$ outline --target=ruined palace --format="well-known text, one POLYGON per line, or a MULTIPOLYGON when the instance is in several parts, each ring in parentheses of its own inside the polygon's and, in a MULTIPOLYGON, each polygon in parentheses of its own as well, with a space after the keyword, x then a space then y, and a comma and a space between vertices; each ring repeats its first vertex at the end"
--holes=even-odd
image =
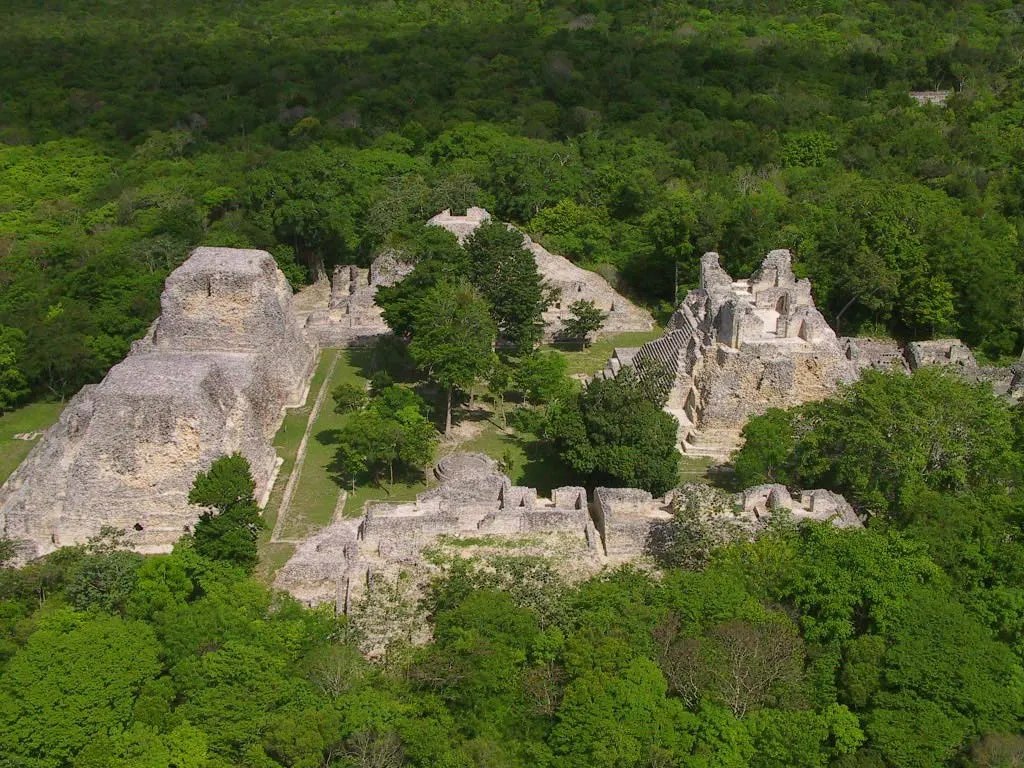
MULTIPOLYGON (((674 507, 688 488, 676 490, 661 498, 653 498, 649 492, 631 488, 596 488, 591 498, 583 487, 556 487, 549 498, 540 497, 534 488, 513 485, 491 457, 478 453, 455 453, 439 461, 434 471, 438 486, 419 494, 414 502, 368 502, 360 518, 339 518, 304 542, 277 574, 275 585, 310 605, 334 601, 341 613, 377 578, 394 578, 401 570, 427 568, 426 551, 446 537, 505 542, 515 551, 556 551, 577 572, 592 573, 609 564, 620 564, 649 553, 653 542, 669 538, 674 507)), ((783 485, 763 485, 732 496, 722 516, 744 532, 753 533, 765 525, 772 515, 784 509, 796 520, 816 520, 842 527, 856 527, 862 524, 843 497, 824 490, 805 491, 795 501, 783 485)))
POLYGON ((200 247, 168 277, 161 299, 161 315, 124 361, 113 367, 101 383, 84 387, 0 490, 0 535, 22 542, 24 558, 41 555, 65 545, 82 543, 108 525, 125 530, 133 546, 141 552, 166 551, 195 521, 201 511, 186 502, 196 472, 207 468, 217 457, 239 451, 250 461, 258 498, 270 493, 278 463, 271 444, 285 406, 302 403, 316 357, 316 346, 305 338, 293 314, 291 290, 272 257, 263 251, 200 247))
POLYGON ((814 305, 809 281, 795 279, 788 250, 771 251, 750 279, 735 280, 720 266, 718 253, 706 253, 701 259, 700 288, 690 291, 671 318, 663 336, 638 348, 617 348, 602 374, 612 378, 626 365, 632 365, 644 376, 653 377, 667 395, 666 410, 679 420, 679 446, 685 454, 725 460, 740 444, 740 433, 749 417, 773 407, 787 407, 832 395, 839 383, 854 380, 857 370, 844 353, 835 334, 814 305))
POLYGON ((394 285, 410 273, 413 267, 394 251, 386 251, 377 257, 367 270, 353 265, 343 265, 335 268, 332 275, 330 297, 327 307, 314 309, 306 318, 304 330, 323 347, 337 347, 360 346, 371 344, 390 331, 383 318, 383 313, 374 300, 378 288, 394 285))

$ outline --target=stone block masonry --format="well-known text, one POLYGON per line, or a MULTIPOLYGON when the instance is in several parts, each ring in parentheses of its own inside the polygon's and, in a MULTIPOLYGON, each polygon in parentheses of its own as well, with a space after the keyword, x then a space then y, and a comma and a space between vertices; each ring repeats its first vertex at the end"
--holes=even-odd
POLYGON ((141 552, 164 552, 197 521, 201 510, 188 504, 187 497, 195 476, 220 456, 240 451, 251 463, 258 498, 266 500, 278 463, 271 444, 286 407, 302 403, 316 360, 316 344, 308 342, 293 314, 291 289, 271 256, 263 251, 200 247, 168 278, 161 299, 161 315, 124 361, 113 367, 101 383, 84 387, 0 490, 0 535, 21 541, 23 559, 45 554, 62 546, 82 543, 108 525, 126 531, 133 546, 141 552))
MULTIPOLYGON (((663 543, 673 535, 673 512, 677 493, 687 493, 685 488, 657 500, 645 491, 631 488, 596 488, 592 504, 584 487, 554 488, 550 499, 539 497, 535 489, 513 485, 489 456, 477 453, 456 453, 441 460, 433 472, 441 485, 420 494, 413 502, 368 502, 359 519, 338 519, 302 544, 276 576, 275 586, 310 604, 337 600, 338 612, 344 612, 352 599, 361 597, 374 576, 394 577, 408 569, 421 570, 429 567, 427 552, 445 540, 490 541, 494 546, 535 552, 568 550, 580 573, 593 573, 608 565, 617 565, 651 554, 657 542, 663 543)), ((796 502, 784 486, 760 486, 733 497, 730 521, 734 516, 751 535, 763 527, 773 511, 786 508, 798 520, 811 519, 847 527, 861 524, 842 496, 818 490, 804 492, 796 502)))
POLYGON ((810 282, 795 279, 788 250, 770 251, 755 274, 744 280, 735 280, 720 266, 717 252, 702 256, 700 288, 690 291, 669 322, 663 336, 638 348, 618 349, 601 375, 614 377, 624 365, 632 365, 643 378, 651 379, 661 388, 667 399, 666 410, 679 421, 679 447, 685 454, 724 460, 739 446, 741 430, 749 418, 773 407, 787 407, 830 396, 839 384, 856 378, 856 369, 813 302, 810 282))

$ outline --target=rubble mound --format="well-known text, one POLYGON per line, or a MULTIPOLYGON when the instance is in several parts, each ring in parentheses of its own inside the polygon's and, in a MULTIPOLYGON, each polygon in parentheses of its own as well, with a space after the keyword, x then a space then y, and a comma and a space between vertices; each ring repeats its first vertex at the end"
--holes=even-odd
MULTIPOLYGON (((655 326, 652 316, 617 292, 604 278, 594 272, 580 268, 564 257, 551 253, 524 233, 524 247, 533 254, 539 272, 546 283, 558 291, 558 300, 544 312, 545 340, 550 341, 560 338, 566 321, 570 317, 569 306, 576 301, 590 301, 608 316, 596 338, 627 332, 649 331, 655 326)), ((470 207, 464 216, 453 215, 450 210, 446 210, 430 219, 427 224, 441 227, 453 233, 462 243, 482 224, 492 218, 484 208, 470 207)))
POLYGON ((144 553, 165 551, 194 524, 201 511, 186 500, 196 473, 209 467, 216 458, 239 451, 250 461, 258 498, 268 496, 278 462, 271 444, 285 406, 302 403, 315 362, 316 348, 305 339, 292 312, 290 287, 271 256, 263 251, 200 247, 168 278, 161 299, 162 314, 125 360, 113 367, 99 384, 84 387, 0 490, 0 535, 20 541, 26 558, 42 555, 62 546, 82 543, 108 525, 125 530, 133 546, 144 553))

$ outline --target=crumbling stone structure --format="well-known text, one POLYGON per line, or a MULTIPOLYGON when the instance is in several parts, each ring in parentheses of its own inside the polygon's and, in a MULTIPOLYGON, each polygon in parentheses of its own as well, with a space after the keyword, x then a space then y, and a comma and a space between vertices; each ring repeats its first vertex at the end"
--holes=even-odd
MULTIPOLYGON (((654 327, 653 318, 647 311, 636 305, 614 290, 606 280, 596 273, 578 267, 564 257, 551 253, 524 233, 524 247, 534 255, 538 270, 547 284, 557 290, 558 297, 544 314, 545 340, 552 341, 561 338, 565 321, 570 317, 569 306, 576 301, 590 301, 607 315, 606 321, 595 337, 607 336, 625 332, 646 331, 654 327)), ((430 219, 427 224, 441 227, 453 233, 462 242, 482 224, 492 218, 484 208, 470 207, 464 216, 453 215, 448 209, 430 219)))
POLYGON ((666 409, 680 422, 679 445, 684 454, 724 459, 740 445, 740 431, 750 417, 773 407, 787 407, 830 396, 840 383, 854 380, 856 372, 833 332, 814 305, 809 280, 797 280, 792 270, 789 250, 774 250, 765 257, 759 270, 746 280, 735 280, 722 269, 716 252, 702 256, 700 288, 690 291, 669 322, 663 336, 638 348, 618 348, 601 375, 614 377, 624 365, 633 365, 641 377, 651 379, 667 393, 666 409))
POLYGON ((301 404, 315 363, 316 349, 303 335, 292 312, 290 287, 271 256, 263 251, 200 247, 168 278, 161 299, 162 313, 145 337, 133 345, 131 353, 98 384, 84 387, 0 490, 0 535, 22 541, 24 558, 41 555, 65 545, 82 543, 108 525, 125 530, 139 552, 164 552, 193 525, 202 510, 188 505, 187 496, 195 475, 221 456, 239 451, 250 461, 258 497, 267 498, 279 463, 271 445, 286 406, 301 404))
POLYGON ((391 286, 400 281, 412 271, 413 265, 401 259, 400 255, 393 251, 386 251, 376 258, 368 270, 351 265, 337 266, 332 274, 330 299, 326 308, 315 309, 305 318, 305 331, 323 347, 369 346, 382 336, 391 332, 384 320, 381 308, 376 305, 374 300, 378 287, 391 286))
POLYGON ((968 346, 958 339, 941 339, 908 343, 903 349, 893 340, 882 341, 870 339, 846 337, 840 340, 846 356, 854 365, 858 375, 865 370, 900 371, 908 374, 926 367, 940 367, 970 382, 988 382, 995 394, 1017 400, 1024 394, 1024 357, 1011 367, 980 366, 968 346))
MULTIPOLYGON (((584 487, 555 488, 550 499, 539 497, 535 488, 514 486, 489 457, 478 453, 457 453, 441 460, 434 472, 441 485, 418 495, 412 503, 369 502, 360 519, 339 519, 303 543, 277 575, 275 586, 310 604, 335 601, 339 612, 344 612, 376 578, 408 569, 421 570, 427 566, 426 553, 445 538, 478 540, 483 537, 536 549, 546 541, 571 546, 572 556, 584 572, 593 572, 605 565, 625 562, 652 553, 652 542, 663 542, 672 535, 674 492, 659 500, 644 491, 630 488, 596 488, 591 502, 584 487)), ((728 518, 742 523, 751 536, 763 527, 773 510, 787 509, 795 520, 817 520, 847 527, 861 524, 842 496, 821 490, 805 491, 796 502, 783 486, 759 486, 732 497, 728 518)))

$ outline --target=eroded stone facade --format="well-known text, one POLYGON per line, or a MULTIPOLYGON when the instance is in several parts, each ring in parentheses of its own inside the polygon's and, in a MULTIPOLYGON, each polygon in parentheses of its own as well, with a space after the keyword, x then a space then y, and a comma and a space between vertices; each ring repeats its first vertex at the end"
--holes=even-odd
POLYGON ((333 271, 330 296, 327 306, 314 309, 305 318, 305 331, 323 347, 344 347, 369 345, 390 332, 380 307, 375 304, 377 288, 393 285, 400 281, 412 271, 413 265, 405 261, 395 251, 387 251, 376 258, 368 270, 352 265, 337 266, 333 271))
POLYGON ((201 511, 186 502, 195 475, 223 455, 239 451, 250 461, 259 497, 268 495, 279 463, 271 444, 286 406, 302 403, 315 362, 317 348, 304 337, 293 313, 289 285, 270 254, 253 250, 199 248, 168 278, 161 300, 161 315, 124 361, 113 367, 101 383, 84 387, 68 404, 56 425, 49 429, 22 464, 0 488, 0 535, 22 542, 25 557, 41 555, 65 545, 81 543, 108 525, 125 530, 132 545, 142 552, 166 551, 194 523, 201 511))
POLYGON ((740 432, 749 418, 773 407, 783 408, 826 397, 835 392, 837 384, 854 380, 857 370, 843 352, 835 334, 814 305, 809 280, 798 280, 792 272, 790 251, 776 250, 766 255, 759 270, 746 280, 734 280, 720 265, 716 252, 702 256, 700 288, 690 291, 671 318, 663 336, 638 348, 618 348, 602 374, 607 377, 615 376, 624 365, 633 365, 643 377, 652 377, 667 393, 666 409, 680 422, 679 445, 683 453, 724 460, 740 445, 740 432))
MULTIPOLYGON (((534 488, 514 486, 492 458, 480 453, 456 453, 440 461, 434 472, 440 485, 419 495, 414 502, 367 502, 361 518, 338 519, 300 545, 276 577, 275 585, 310 605, 334 601, 342 613, 362 597, 375 578, 394 577, 398 572, 423 571, 427 566, 427 553, 443 539, 504 542, 505 551, 526 550, 532 552, 558 550, 562 559, 570 561, 578 573, 587 574, 650 554, 672 536, 673 509, 681 489, 659 499, 642 490, 627 488, 596 488, 591 499, 583 487, 554 488, 550 498, 541 497, 534 488)), ((795 501, 784 486, 759 486, 734 496, 724 515, 751 535, 763 528, 772 511, 787 509, 796 520, 817 520, 843 526, 861 525, 851 507, 838 495, 822 490, 806 491, 795 501)))

